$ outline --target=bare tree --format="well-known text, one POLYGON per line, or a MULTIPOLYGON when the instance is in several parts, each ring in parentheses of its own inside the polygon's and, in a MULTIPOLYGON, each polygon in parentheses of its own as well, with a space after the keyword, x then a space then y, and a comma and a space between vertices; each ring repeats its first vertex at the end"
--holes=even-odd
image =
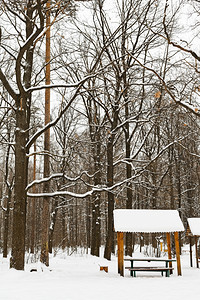
MULTIPOLYGON (((15 186, 14 201, 12 245, 12 254, 10 262, 11 267, 22 270, 24 267, 25 241, 26 215, 26 210, 27 190, 26 190, 28 175, 28 153, 30 148, 38 137, 42 134, 49 128, 58 122, 64 112, 65 112, 76 97, 81 87, 85 81, 85 79, 80 83, 72 85, 67 85, 64 82, 64 87, 73 87, 77 89, 67 105, 60 114, 57 119, 47 125, 29 139, 29 133, 31 110, 31 103, 33 91, 44 89, 44 85, 38 88, 32 86, 34 72, 36 85, 38 82, 38 74, 41 74, 42 70, 35 72, 35 68, 34 51, 38 45, 42 43, 42 38, 45 32, 45 26, 46 10, 45 6, 47 1, 42 1, 38 0, 36 4, 33 0, 30 0, 25 3, 21 2, 3 1, 4 7, 2 18, 5 22, 2 24, 1 49, 5 58, 1 61, 0 80, 10 96, 14 101, 14 106, 12 106, 12 101, 8 101, 15 114, 16 127, 15 134, 15 186), (14 75, 9 81, 6 76, 6 62, 9 58, 13 61, 13 65, 15 65, 14 75), (12 50, 8 41, 6 21, 13 31, 12 35, 15 40, 15 46, 12 50)), ((35 51, 39 54, 39 50, 35 51)), ((56 13, 58 15, 59 9, 56 13)))

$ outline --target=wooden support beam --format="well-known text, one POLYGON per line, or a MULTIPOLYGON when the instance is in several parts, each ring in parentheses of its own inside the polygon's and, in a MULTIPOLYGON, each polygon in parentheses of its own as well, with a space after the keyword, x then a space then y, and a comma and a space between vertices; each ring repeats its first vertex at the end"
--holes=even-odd
POLYGON ((190 248, 190 266, 193 267, 193 263, 192 254, 192 238, 193 237, 189 236, 190 248))
POLYGON ((123 232, 117 232, 117 236, 118 252, 118 273, 122 276, 124 276, 124 247, 123 236, 123 232))
POLYGON ((196 259, 196 264, 197 268, 199 268, 198 257, 198 248, 197 244, 198 240, 197 236, 195 236, 195 245, 196 259))
POLYGON ((179 240, 179 236, 178 232, 174 232, 175 245, 176 251, 177 268, 177 272, 179 276, 183 275, 181 273, 181 268, 180 253, 179 240))
MULTIPOLYGON (((168 256, 169 259, 172 259, 171 248, 171 239, 170 234, 168 231, 166 234, 167 242, 168 256)), ((169 262, 169 267, 173 268, 172 267, 172 262, 169 262)), ((170 270, 170 274, 172 274, 172 272, 174 271, 170 270)))

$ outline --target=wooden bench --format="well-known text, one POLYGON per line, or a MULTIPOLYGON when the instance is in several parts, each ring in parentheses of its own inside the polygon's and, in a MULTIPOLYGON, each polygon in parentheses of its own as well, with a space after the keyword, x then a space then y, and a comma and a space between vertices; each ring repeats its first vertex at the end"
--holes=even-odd
POLYGON ((137 271, 148 272, 150 271, 155 272, 161 272, 162 277, 164 272, 165 272, 167 278, 168 277, 170 276, 170 271, 171 271, 175 268, 169 267, 157 267, 151 266, 149 267, 126 267, 126 270, 127 268, 130 272, 130 274, 133 278, 133 273, 135 278, 136 277, 136 273, 137 271))

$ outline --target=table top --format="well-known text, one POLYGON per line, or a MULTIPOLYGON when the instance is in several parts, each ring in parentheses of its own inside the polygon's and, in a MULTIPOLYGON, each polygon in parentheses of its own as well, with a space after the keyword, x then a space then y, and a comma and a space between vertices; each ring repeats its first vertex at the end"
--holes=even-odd
POLYGON ((175 262, 176 260, 177 259, 162 258, 124 258, 124 261, 149 261, 147 262, 154 261, 160 261, 171 262, 175 262))

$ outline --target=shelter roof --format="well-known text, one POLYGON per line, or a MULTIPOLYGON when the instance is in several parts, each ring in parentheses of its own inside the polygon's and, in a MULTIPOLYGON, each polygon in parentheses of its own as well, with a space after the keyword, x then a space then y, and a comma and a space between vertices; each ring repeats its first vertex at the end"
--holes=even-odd
POLYGON ((190 230, 193 235, 197 235, 200 236, 200 218, 196 217, 194 218, 188 218, 188 222, 190 229, 190 230))
POLYGON ((167 232, 184 231, 184 227, 177 210, 157 210, 135 209, 115 209, 114 212, 114 227, 116 232, 142 232, 146 233, 161 232, 167 232))

